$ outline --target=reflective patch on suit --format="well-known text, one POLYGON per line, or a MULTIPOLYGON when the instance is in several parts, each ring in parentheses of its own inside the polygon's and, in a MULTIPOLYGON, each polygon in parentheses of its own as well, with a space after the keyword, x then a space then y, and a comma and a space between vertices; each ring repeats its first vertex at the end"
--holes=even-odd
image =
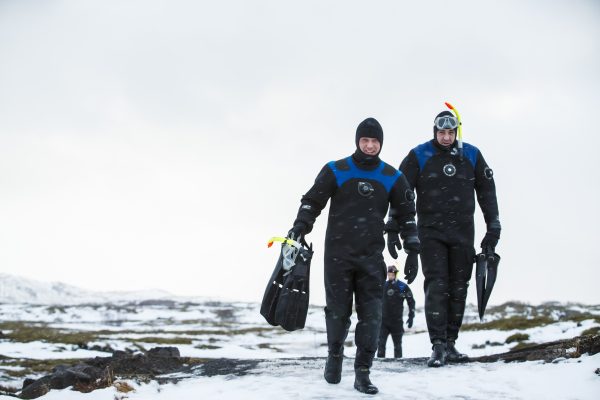
POLYGON ((310 210, 313 208, 310 205, 306 204, 305 204, 301 206, 301 209, 310 210))
POLYGON ((484 176, 488 179, 492 179, 493 177, 493 170, 491 168, 487 167, 484 170, 484 176))
POLYGON ((388 289, 387 294, 389 296, 393 296, 394 294, 394 290, 392 289, 388 289))
POLYGON ((445 175, 451 177, 455 175, 456 173, 456 167, 452 164, 447 164, 443 167, 443 171, 445 175))
POLYGON ((415 195, 413 191, 409 189, 408 188, 405 192, 405 197, 407 201, 414 201, 415 197, 415 195))
POLYGON ((363 181, 359 181, 358 184, 358 193, 363 196, 365 197, 369 197, 374 191, 374 189, 372 185, 368 182, 363 181))

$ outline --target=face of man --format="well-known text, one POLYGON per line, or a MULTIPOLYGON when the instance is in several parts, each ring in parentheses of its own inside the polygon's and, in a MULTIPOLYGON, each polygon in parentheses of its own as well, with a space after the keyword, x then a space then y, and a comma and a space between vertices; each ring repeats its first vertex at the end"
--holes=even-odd
POLYGON ((393 272, 388 272, 387 275, 387 279, 390 280, 394 280, 396 278, 396 274, 393 272))
POLYGON ((365 154, 369 156, 376 156, 379 152, 381 148, 381 145, 378 139, 374 138, 362 137, 359 140, 359 147, 361 151, 365 154))
POLYGON ((446 147, 451 146, 454 142, 456 138, 456 134, 454 129, 440 129, 439 131, 438 129, 436 136, 437 142, 441 145, 446 147))

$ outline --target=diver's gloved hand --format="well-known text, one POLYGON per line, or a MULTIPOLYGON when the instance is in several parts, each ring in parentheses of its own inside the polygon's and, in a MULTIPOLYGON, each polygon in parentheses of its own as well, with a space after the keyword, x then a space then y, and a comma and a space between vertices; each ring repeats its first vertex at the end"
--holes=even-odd
POLYGON ((405 279, 407 282, 407 284, 411 284, 417 276, 418 272, 418 252, 412 251, 407 254, 404 271, 405 275, 405 279))
POLYGON ((387 245, 389 253, 390 254, 392 258, 397 259, 398 255, 397 250, 401 250, 402 246, 398 232, 391 231, 387 231, 387 245))
POLYGON ((410 315, 407 321, 407 324, 408 328, 412 328, 413 324, 413 317, 411 316, 410 315))
POLYGON ((482 248, 484 252, 488 252, 488 250, 493 253, 495 252, 495 247, 496 247, 499 240, 499 233, 494 230, 490 231, 491 230, 488 230, 483 239, 481 243, 481 248, 482 248))
POLYGON ((386 223, 383 231, 387 234, 387 245, 389 253, 393 259, 397 259, 398 255, 397 250, 402 250, 402 245, 399 237, 399 233, 400 229, 398 223, 394 219, 390 217, 386 223))
POLYGON ((301 241, 305 234, 305 229, 306 231, 305 225, 300 223, 296 223, 289 231, 286 237, 296 241, 299 242, 301 241))
POLYGON ((416 253, 420 253, 420 241, 418 237, 419 236, 407 236, 404 240, 404 248, 406 253, 410 253, 412 252, 416 253))

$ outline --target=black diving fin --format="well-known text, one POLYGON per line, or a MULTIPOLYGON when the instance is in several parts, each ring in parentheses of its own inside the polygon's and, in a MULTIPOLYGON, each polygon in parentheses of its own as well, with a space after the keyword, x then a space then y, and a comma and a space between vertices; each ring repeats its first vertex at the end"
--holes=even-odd
POLYGON ((280 254, 278 261, 265 290, 262 301, 260 313, 270 325, 276 326, 278 325, 275 321, 275 312, 283 284, 283 275, 285 272, 283 269, 283 255, 280 254))
POLYGON ((264 293, 260 312, 269 324, 279 326, 288 331, 292 331, 304 328, 309 306, 310 265, 313 253, 312 248, 304 240, 300 243, 286 238, 273 238, 270 244, 274 241, 282 241, 282 248, 278 261, 264 293))
POLYGON ((487 251, 479 253, 476 257, 476 283, 478 306, 479 319, 482 320, 489 299, 496 280, 498 267, 500 260, 500 256, 489 249, 487 251))

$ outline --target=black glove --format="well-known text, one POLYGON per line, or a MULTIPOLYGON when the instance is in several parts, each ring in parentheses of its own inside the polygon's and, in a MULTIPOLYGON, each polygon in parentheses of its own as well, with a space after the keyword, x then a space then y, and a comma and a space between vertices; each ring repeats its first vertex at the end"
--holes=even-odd
POLYGON ((409 316, 408 321, 407 319, 407 324, 408 328, 412 328, 413 324, 413 320, 414 316, 409 316))
POLYGON ((412 251, 407 254, 404 271, 405 275, 405 279, 407 282, 407 284, 411 284, 417 276, 418 272, 418 253, 413 251, 412 251))
POLYGON ((494 253, 495 252, 495 248, 499 240, 499 233, 495 231, 492 231, 488 230, 483 239, 481 243, 481 247, 483 251, 487 253, 488 252, 494 253))
POLYGON ((389 253, 390 254, 392 258, 397 259, 398 255, 397 250, 401 250, 402 249, 402 245, 399 236, 398 232, 391 231, 387 231, 387 245, 389 253))
POLYGON ((305 229, 306 229, 304 224, 296 223, 289 231, 286 237, 296 241, 299 242, 301 241, 305 234, 305 229))
POLYGON ((416 253, 420 253, 420 241, 418 237, 419 236, 407 236, 404 240, 404 248, 406 253, 410 253, 412 252, 416 253))

